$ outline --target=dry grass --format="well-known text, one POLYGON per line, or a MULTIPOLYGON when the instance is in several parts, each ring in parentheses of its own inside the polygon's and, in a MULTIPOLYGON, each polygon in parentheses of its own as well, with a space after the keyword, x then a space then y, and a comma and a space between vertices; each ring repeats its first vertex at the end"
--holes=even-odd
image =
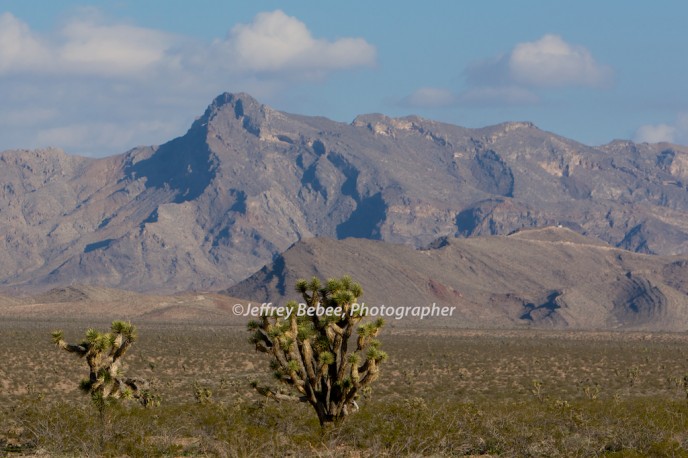
MULTIPOLYGON (((126 358, 128 374, 150 379, 162 397, 161 407, 147 410, 125 404, 110 410, 106 430, 106 445, 101 454, 109 456, 303 456, 495 455, 512 456, 688 456, 688 403, 682 378, 688 373, 688 336, 676 334, 637 334, 517 331, 419 331, 387 329, 380 338, 389 355, 371 399, 363 400, 361 411, 348 419, 339 430, 321 436, 315 415, 308 406, 263 402, 249 387, 250 381, 268 377, 267 359, 251 350, 244 327, 140 324, 138 340, 126 358)), ((61 327, 69 341, 82 337, 84 323, 4 322, 0 328, 0 454, 88 455, 99 449, 97 413, 76 386, 87 370, 84 362, 51 346, 49 331, 61 327)))

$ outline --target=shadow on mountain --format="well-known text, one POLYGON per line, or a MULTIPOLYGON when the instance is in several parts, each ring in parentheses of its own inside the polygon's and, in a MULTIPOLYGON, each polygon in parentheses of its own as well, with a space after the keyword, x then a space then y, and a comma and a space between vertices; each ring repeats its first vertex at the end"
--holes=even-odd
POLYGON ((549 293, 545 301, 538 305, 533 303, 525 304, 525 312, 520 317, 520 319, 532 322, 550 322, 553 324, 565 324, 559 316, 557 316, 557 309, 562 308, 558 300, 562 294, 561 290, 549 293))
POLYGON ((612 312, 620 322, 629 323, 636 325, 642 325, 667 315, 668 299, 661 289, 644 277, 633 275, 629 273, 621 283, 622 287, 619 290, 616 297, 613 302, 613 308, 612 312))
POLYGON ((350 216, 348 220, 338 225, 336 229, 337 238, 342 239, 350 237, 361 238, 366 238, 376 240, 380 240, 379 226, 385 219, 387 206, 380 192, 362 200, 361 200, 350 216))
POLYGON ((506 197, 513 197, 514 187, 514 179, 512 171, 499 155, 494 150, 487 150, 477 154, 470 166, 470 170, 476 181, 476 188, 488 193, 506 197))
POLYGON ((175 192, 175 204, 193 200, 202 194, 215 177, 217 165, 216 157, 209 148, 206 142, 206 130, 198 120, 185 136, 177 138, 163 145, 149 158, 128 166, 125 171, 127 175, 134 179, 146 177, 146 188, 169 189, 175 192))

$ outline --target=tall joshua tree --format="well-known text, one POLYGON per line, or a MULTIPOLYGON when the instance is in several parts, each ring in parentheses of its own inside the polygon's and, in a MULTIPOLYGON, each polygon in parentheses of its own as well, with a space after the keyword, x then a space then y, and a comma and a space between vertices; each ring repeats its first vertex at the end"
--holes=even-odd
POLYGON ((285 395, 271 388, 261 387, 253 383, 260 394, 279 400, 286 399, 308 402, 316 411, 321 427, 326 427, 337 423, 349 414, 352 409, 357 409, 356 400, 360 394, 370 389, 370 384, 378 378, 378 364, 387 358, 387 354, 379 348, 381 344, 376 338, 384 323, 382 319, 359 325, 364 316, 351 307, 362 294, 362 287, 347 276, 340 279, 329 279, 324 285, 314 276, 310 281, 298 280, 295 290, 302 295, 305 307, 300 308, 296 301, 291 301, 285 305, 291 312, 288 317, 281 317, 274 313, 261 316, 260 320, 250 322, 248 326, 253 333, 251 339, 257 350, 271 355, 271 367, 279 381, 294 388, 300 396, 285 395), (309 308, 317 313, 301 313, 309 308), (357 330, 357 338, 352 338, 353 330, 357 330), (349 344, 356 347, 349 353, 349 344))
POLYGON ((150 406, 158 403, 156 396, 151 395, 146 382, 142 380, 122 377, 122 358, 136 339, 136 329, 132 324, 122 321, 112 321, 110 332, 100 332, 92 328, 86 331, 85 339, 77 344, 71 344, 64 341, 63 331, 54 331, 52 335, 54 343, 60 348, 85 358, 89 368, 89 377, 81 381, 80 388, 91 396, 102 417, 106 405, 109 399, 130 398, 136 398, 143 406, 150 406))

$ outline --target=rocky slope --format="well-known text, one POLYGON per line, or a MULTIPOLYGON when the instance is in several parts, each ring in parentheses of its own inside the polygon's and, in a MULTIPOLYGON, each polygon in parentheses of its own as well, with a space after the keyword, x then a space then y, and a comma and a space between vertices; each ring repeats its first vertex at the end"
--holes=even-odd
POLYGON ((593 329, 631 329, 688 331, 688 256, 663 256, 635 253, 612 247, 593 239, 588 239, 565 228, 551 227, 519 231, 509 236, 483 236, 466 239, 451 238, 425 250, 362 239, 310 239, 297 243, 272 263, 227 291, 230 295, 280 305, 298 297, 293 288, 298 278, 329 278, 349 274, 363 285, 364 294, 361 300, 370 307, 383 305, 395 308, 410 308, 421 306, 457 307, 452 316, 420 319, 411 316, 400 319, 387 314, 387 320, 395 326, 472 327, 518 327, 522 326, 593 329))
POLYGON ((185 135, 160 146, 137 148, 121 155, 100 159, 77 158, 56 150, 0 152, 0 288, 29 290, 78 283, 154 292, 226 288, 252 274, 296 242, 316 236, 334 238, 359 237, 421 248, 442 237, 506 234, 519 228, 560 224, 618 247, 645 253, 670 254, 688 253, 688 149, 674 145, 618 142, 595 148, 543 131, 528 123, 508 123, 481 129, 469 129, 413 117, 393 119, 380 115, 362 115, 350 124, 278 112, 244 94, 224 94, 216 98, 185 135))

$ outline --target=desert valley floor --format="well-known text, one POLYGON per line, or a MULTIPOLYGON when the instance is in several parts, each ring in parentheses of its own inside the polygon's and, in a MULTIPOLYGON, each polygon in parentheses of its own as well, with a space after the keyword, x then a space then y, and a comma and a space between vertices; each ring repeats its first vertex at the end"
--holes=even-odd
POLYGON ((124 403, 108 413, 102 452, 98 452, 97 414, 89 399, 78 390, 78 381, 87 374, 84 362, 53 347, 49 332, 60 327, 68 339, 77 340, 90 325, 107 329, 108 321, 49 319, 7 319, 0 322, 0 455, 56 455, 275 456, 464 456, 684 456, 688 447, 688 406, 685 376, 688 372, 688 335, 676 333, 515 330, 418 329, 387 326, 379 337, 389 356, 369 398, 361 399, 361 408, 333 432, 321 435, 313 409, 304 405, 264 400, 249 387, 252 380, 269 380, 268 360, 248 343, 246 327, 240 323, 184 323, 166 318, 138 322, 139 339, 127 357, 126 373, 149 379, 163 400, 159 407, 148 409, 124 403))

